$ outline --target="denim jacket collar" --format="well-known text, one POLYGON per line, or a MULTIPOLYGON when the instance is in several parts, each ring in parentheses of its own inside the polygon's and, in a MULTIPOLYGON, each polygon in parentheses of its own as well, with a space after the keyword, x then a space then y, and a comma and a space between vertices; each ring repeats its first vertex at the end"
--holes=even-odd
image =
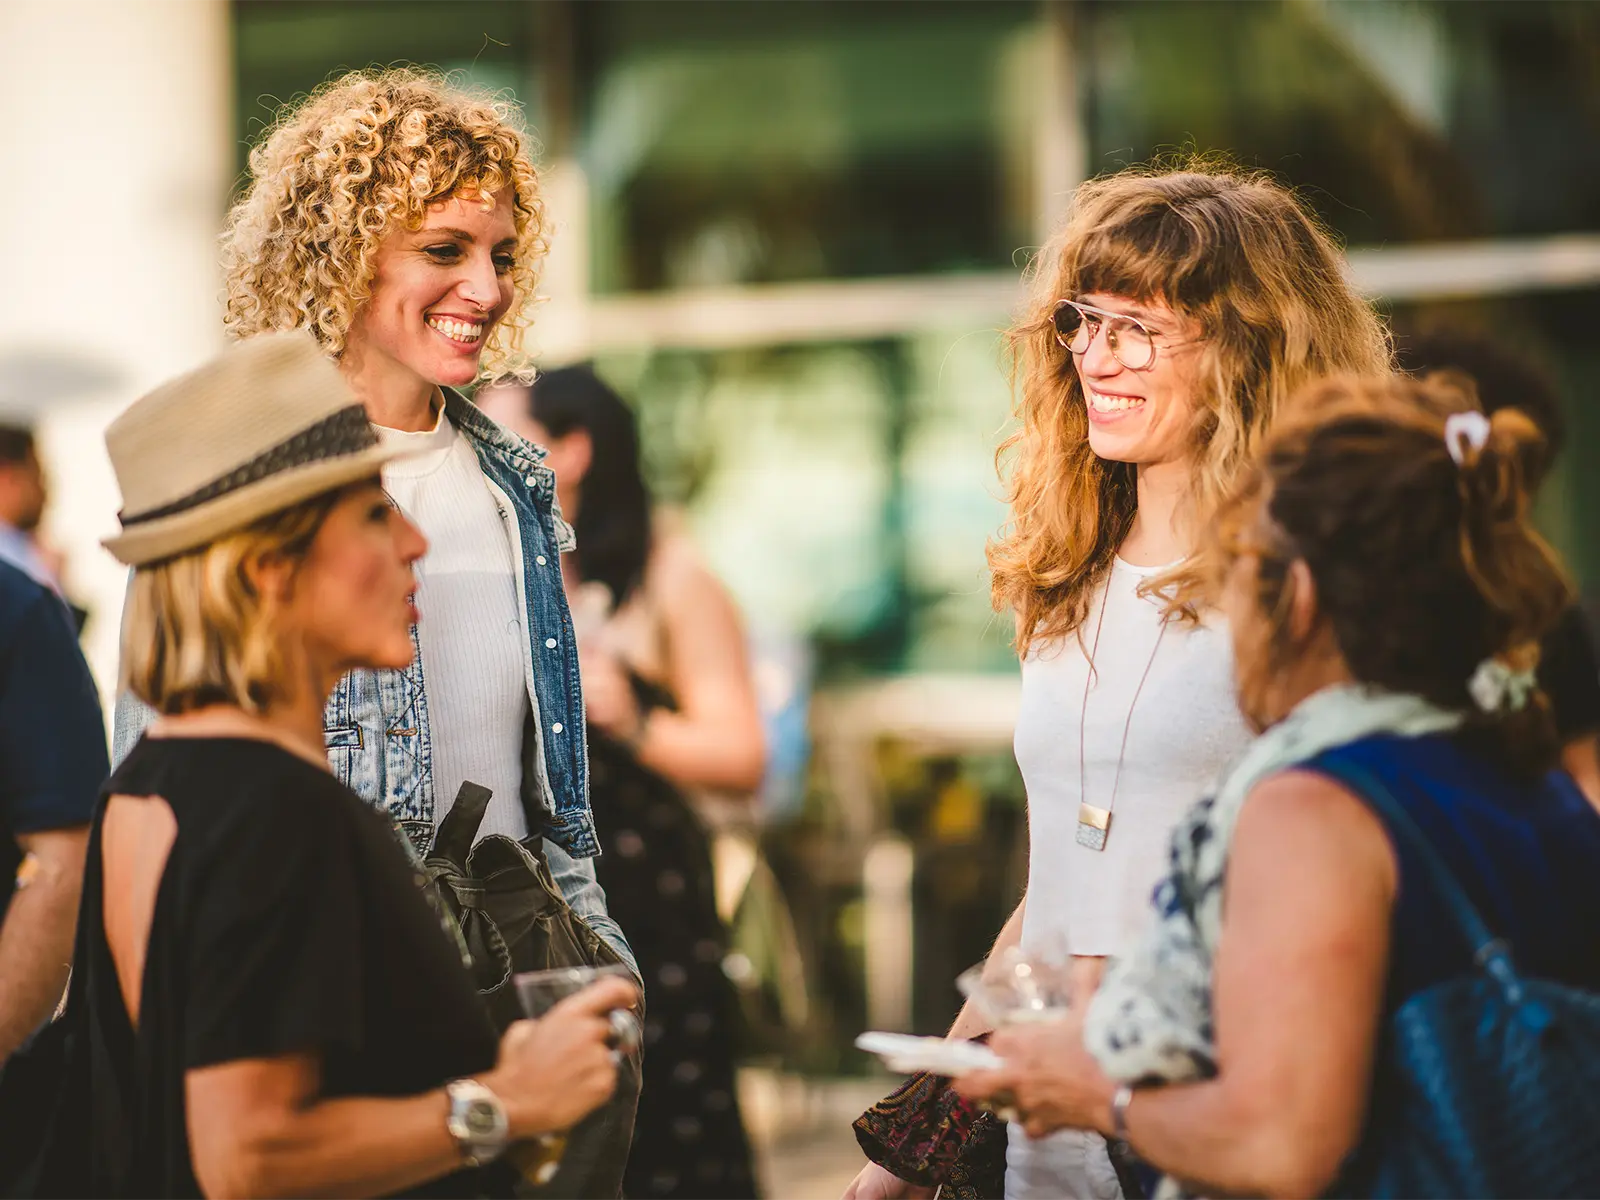
MULTIPOLYGON (((575 859, 599 853, 590 806, 584 711, 575 636, 562 582, 559 554, 575 545, 572 527, 560 516, 554 474, 544 462, 545 452, 500 427, 459 394, 443 388, 445 413, 472 446, 511 539, 526 642, 523 662, 530 706, 523 750, 522 802, 531 832, 539 832, 575 859)), ((454 799, 435 792, 425 663, 419 643, 413 664, 402 671, 355 671, 341 680, 329 702, 326 725, 331 762, 342 781, 388 812, 423 853, 432 842, 437 807, 454 799)))
POLYGON ((513 469, 539 480, 534 486, 539 497, 549 507, 556 533, 558 552, 569 552, 576 548, 575 532, 562 514, 555 484, 555 474, 545 463, 547 450, 504 428, 487 416, 472 402, 453 389, 441 388, 447 418, 472 440, 481 460, 484 454, 493 455, 513 469))

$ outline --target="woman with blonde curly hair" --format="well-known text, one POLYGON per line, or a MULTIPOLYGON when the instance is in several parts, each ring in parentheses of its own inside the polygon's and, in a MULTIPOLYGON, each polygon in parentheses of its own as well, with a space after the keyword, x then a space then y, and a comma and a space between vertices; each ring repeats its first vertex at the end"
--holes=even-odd
MULTIPOLYGON (((1236 707, 1227 627, 1201 596, 1206 567, 1199 537, 1253 454, 1280 403, 1301 384, 1328 371, 1380 371, 1389 361, 1388 341, 1377 316, 1349 286, 1334 242, 1292 194, 1266 176, 1197 163, 1175 171, 1130 170, 1083 184, 1062 230, 1043 248, 1033 268, 1031 296, 1011 333, 1020 428, 1001 449, 1009 464, 1010 524, 989 551, 995 607, 1015 614, 1023 687, 1014 749, 1027 786, 1031 845, 1028 890, 996 941, 990 961, 1009 949, 1070 955, 1079 994, 1094 989, 1106 959, 1122 953, 1139 933, 1173 825, 1249 737, 1236 707)), ((1132 1171, 1116 1172, 1100 1135, 1070 1129, 1035 1142, 1013 1125, 1005 1158, 1007 1197, 1114 1196, 1137 1187, 1132 1171)), ((921 1164, 868 1164, 847 1196, 907 1196, 938 1177, 921 1164)), ((989 1024, 971 1003, 953 1025, 952 1036, 975 1037, 989 1024)))
MULTIPOLYGON (((609 916, 590 861, 598 850, 591 811, 578 657, 558 557, 573 544, 543 452, 485 417, 456 388, 516 367, 548 227, 528 144, 510 105, 463 89, 437 74, 411 68, 345 74, 288 108, 250 154, 251 181, 229 214, 223 241, 226 330, 240 340, 277 330, 307 329, 336 363, 385 445, 408 453, 384 468, 384 488, 432 545, 418 568, 418 606, 430 618, 412 630, 418 653, 404 670, 356 670, 339 680, 327 704, 323 732, 338 779, 393 819, 423 856, 464 781, 491 791, 478 833, 540 838, 553 876, 570 906, 636 972, 626 940, 609 916)), ((121 705, 117 744, 124 753, 145 719, 131 704, 121 705)))

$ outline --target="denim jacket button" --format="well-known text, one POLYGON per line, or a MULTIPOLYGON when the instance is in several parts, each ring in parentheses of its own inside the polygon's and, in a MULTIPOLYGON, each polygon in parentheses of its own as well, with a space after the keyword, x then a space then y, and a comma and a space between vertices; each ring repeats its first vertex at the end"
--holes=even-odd
POLYGON ((545 642, 546 647, 550 649, 555 649, 558 644, 557 640, 554 638, 547 638, 545 642))
POLYGON ((535 559, 536 564, 540 566, 546 565, 546 557, 542 555, 538 555, 535 559))
POLYGON ((552 732, 558 734, 562 732, 564 727, 561 722, 555 722, 552 726, 552 732))
POLYGON ((538 477, 532 473, 525 477, 525 482, 528 486, 533 487, 537 485, 538 481, 538 477))

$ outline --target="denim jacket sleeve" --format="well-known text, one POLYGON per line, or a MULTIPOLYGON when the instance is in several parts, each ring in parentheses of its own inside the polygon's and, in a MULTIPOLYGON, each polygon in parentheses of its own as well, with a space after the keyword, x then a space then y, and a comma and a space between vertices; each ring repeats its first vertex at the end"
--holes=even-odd
MULTIPOLYGON (((110 763, 113 771, 123 761, 145 731, 155 722, 158 713, 127 691, 118 691, 113 708, 112 739, 110 763)), ((125 596, 131 594, 133 575, 131 569, 128 573, 125 596)))
POLYGON ((558 843, 547 837, 542 842, 553 880, 569 906, 581 918, 616 951, 639 979, 643 982, 634 954, 619 926, 608 914, 605 893, 597 881, 592 858, 573 858, 558 843))

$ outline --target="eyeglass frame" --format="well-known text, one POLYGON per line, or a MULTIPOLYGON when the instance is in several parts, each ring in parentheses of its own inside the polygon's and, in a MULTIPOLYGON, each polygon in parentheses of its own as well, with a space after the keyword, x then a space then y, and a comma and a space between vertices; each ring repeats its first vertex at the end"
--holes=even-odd
POLYGON ((1157 341, 1158 335, 1140 319, 1128 314, 1114 312, 1068 299, 1060 299, 1052 310, 1051 323, 1055 339, 1070 355, 1087 354, 1101 327, 1107 329, 1107 346, 1114 359, 1126 369, 1138 372, 1147 371, 1154 367, 1160 350, 1179 347, 1205 340, 1201 337, 1171 341, 1157 341), (1149 360, 1141 366, 1134 366, 1122 358, 1111 326, 1110 321, 1126 322, 1138 328, 1149 341, 1151 347, 1149 360), (1064 307, 1072 307, 1085 322, 1092 322, 1096 327, 1090 332, 1088 342, 1082 351, 1074 351, 1060 331, 1055 318, 1064 307))

